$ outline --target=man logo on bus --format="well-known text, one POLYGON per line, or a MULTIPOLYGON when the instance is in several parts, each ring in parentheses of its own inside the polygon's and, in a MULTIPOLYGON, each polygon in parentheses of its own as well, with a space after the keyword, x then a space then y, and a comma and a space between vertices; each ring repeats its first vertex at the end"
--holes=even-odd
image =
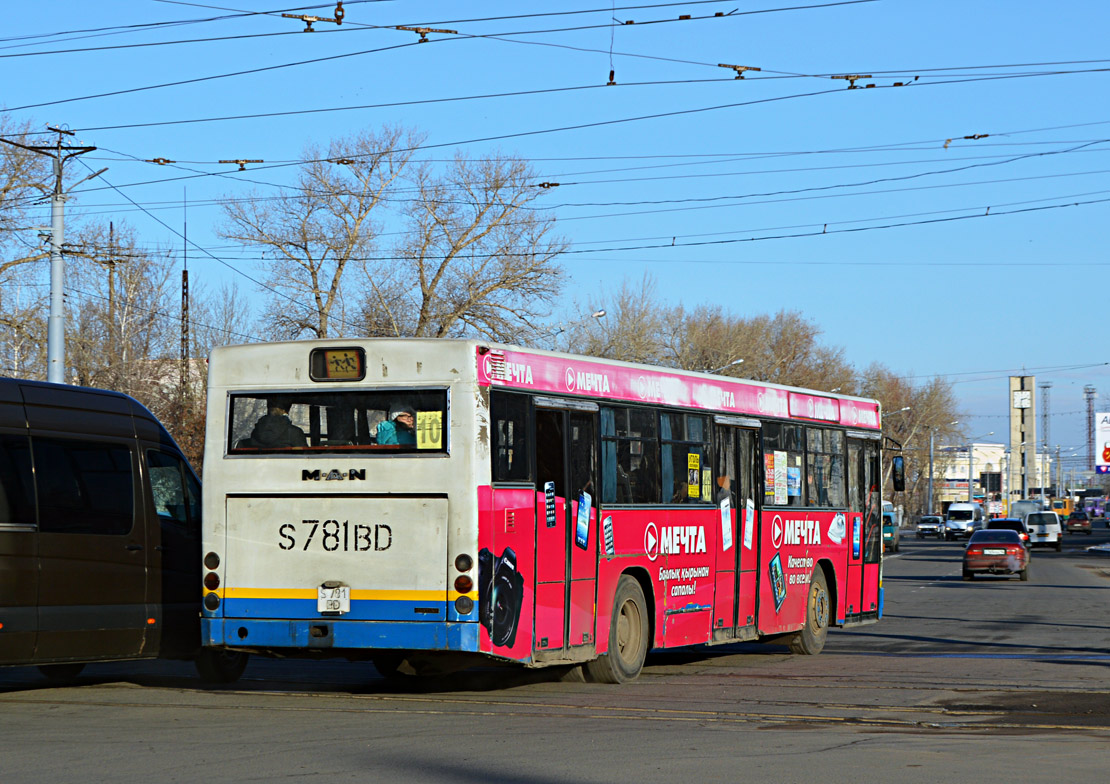
POLYGON ((320 469, 314 470, 302 470, 302 481, 332 481, 348 479, 351 480, 366 480, 366 469, 352 469, 346 473, 333 468, 322 475, 320 469))

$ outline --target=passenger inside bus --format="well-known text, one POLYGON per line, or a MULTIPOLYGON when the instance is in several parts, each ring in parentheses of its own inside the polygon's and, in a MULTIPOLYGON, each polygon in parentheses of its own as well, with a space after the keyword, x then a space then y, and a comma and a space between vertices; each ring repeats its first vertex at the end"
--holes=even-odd
POLYGON ((393 404, 389 411, 387 420, 379 424, 377 430, 377 444, 382 445, 416 445, 415 426, 415 410, 409 404, 393 404))
POLYGON ((244 446, 253 446, 257 448, 302 448, 307 446, 307 439, 303 430, 293 424, 288 416, 291 401, 285 398, 270 398, 268 402, 268 413, 260 418, 251 432, 249 444, 240 444, 244 446))

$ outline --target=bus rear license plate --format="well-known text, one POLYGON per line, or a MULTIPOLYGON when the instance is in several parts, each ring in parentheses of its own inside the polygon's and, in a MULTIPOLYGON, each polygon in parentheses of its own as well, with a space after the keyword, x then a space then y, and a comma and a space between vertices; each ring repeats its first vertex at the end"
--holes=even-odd
POLYGON ((1006 549, 1000 549, 992 548, 990 549, 984 549, 984 555, 1006 555, 1006 549))
POLYGON ((350 586, 330 587, 319 586, 318 591, 318 612, 330 614, 342 614, 350 611, 350 586))

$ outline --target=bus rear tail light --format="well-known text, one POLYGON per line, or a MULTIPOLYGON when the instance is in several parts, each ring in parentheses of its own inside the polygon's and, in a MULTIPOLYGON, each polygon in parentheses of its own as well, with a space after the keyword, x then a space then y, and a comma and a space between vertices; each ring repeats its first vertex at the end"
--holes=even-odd
POLYGON ((467 575, 461 575, 456 578, 454 585, 457 592, 465 594, 470 592, 473 588, 473 579, 467 575))
POLYGON ((214 571, 219 567, 221 561, 218 554, 210 551, 204 557, 203 561, 204 565, 209 570, 205 575, 203 579, 203 585, 210 592, 205 595, 203 601, 203 605, 205 609, 211 612, 217 610, 220 604, 220 597, 214 592, 220 585, 220 577, 218 573, 214 571))
POLYGON ((466 554, 460 554, 455 560, 455 566, 458 571, 463 572, 469 572, 473 566, 473 561, 472 557, 466 554))
POLYGON ((456 611, 461 615, 466 615, 470 613, 474 610, 474 602, 469 596, 460 596, 454 603, 456 611))

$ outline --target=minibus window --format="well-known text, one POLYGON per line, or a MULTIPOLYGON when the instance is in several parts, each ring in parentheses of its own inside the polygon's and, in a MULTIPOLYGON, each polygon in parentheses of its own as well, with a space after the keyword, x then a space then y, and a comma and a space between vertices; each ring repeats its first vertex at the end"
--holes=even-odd
POLYGON ((122 535, 131 532, 134 515, 132 452, 126 446, 65 439, 36 438, 32 442, 37 481, 40 531, 47 532, 122 535))

